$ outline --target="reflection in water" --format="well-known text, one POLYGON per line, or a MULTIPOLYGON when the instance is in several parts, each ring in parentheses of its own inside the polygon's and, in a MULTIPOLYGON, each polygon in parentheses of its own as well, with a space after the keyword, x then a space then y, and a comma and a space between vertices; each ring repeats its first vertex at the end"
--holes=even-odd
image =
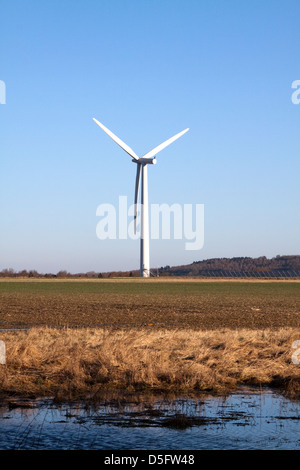
POLYGON ((12 401, 0 404, 0 449, 61 449, 150 450, 245 449, 300 449, 300 404, 286 399, 269 391, 258 392, 244 391, 225 398, 216 397, 202 398, 152 399, 140 397, 129 400, 113 399, 105 400, 101 405, 88 407, 81 404, 55 405, 50 400, 22 401, 12 401))

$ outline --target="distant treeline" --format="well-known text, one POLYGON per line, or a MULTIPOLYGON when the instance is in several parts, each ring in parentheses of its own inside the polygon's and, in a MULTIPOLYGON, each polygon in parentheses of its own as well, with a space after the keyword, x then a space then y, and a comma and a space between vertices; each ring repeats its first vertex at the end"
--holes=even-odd
POLYGON ((3 269, 0 273, 0 278, 8 277, 13 278, 76 278, 98 278, 121 277, 130 277, 135 276, 136 278, 139 274, 138 270, 134 271, 116 272, 107 272, 103 273, 99 272, 91 271, 84 273, 71 273, 65 270, 62 270, 56 273, 40 273, 35 270, 25 270, 17 271, 11 268, 7 269, 3 269))
MULTIPOLYGON (((300 255, 288 256, 279 256, 269 259, 264 256, 257 258, 246 257, 224 258, 216 258, 200 261, 194 261, 192 264, 172 267, 168 266, 162 267, 151 271, 153 276, 190 276, 213 277, 300 277, 300 255)), ((64 270, 62 270, 55 274, 51 273, 40 273, 35 270, 26 270, 16 271, 12 269, 3 269, 0 273, 0 277, 27 278, 98 278, 121 277, 139 277, 139 270, 129 271, 98 272, 92 271, 81 273, 72 274, 64 270)))
POLYGON ((161 274, 180 276, 222 276, 247 277, 252 275, 254 277, 276 277, 289 277, 300 276, 300 255, 288 256, 279 256, 269 259, 264 256, 256 258, 246 257, 222 258, 216 258, 200 261, 196 261, 191 264, 187 265, 171 267, 167 266, 161 269, 161 274))

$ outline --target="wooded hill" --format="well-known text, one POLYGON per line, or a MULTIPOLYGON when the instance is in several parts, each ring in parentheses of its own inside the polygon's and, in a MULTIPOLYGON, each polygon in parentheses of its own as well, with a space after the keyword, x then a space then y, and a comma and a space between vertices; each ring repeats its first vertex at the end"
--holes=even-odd
POLYGON ((292 277, 296 275, 300 276, 300 255, 288 256, 279 256, 269 259, 264 256, 256 258, 246 257, 222 258, 216 258, 193 262, 192 264, 172 267, 166 266, 159 270, 161 275, 192 276, 246 276, 251 274, 260 276, 269 275, 287 276, 292 277))
MULTIPOLYGON (((162 267, 151 271, 153 276, 193 276, 218 277, 300 277, 300 255, 288 256, 279 256, 269 259, 264 256, 256 258, 246 257, 222 258, 216 258, 199 261, 195 261, 191 264, 171 267, 169 266, 162 267)), ((101 272, 89 271, 91 272, 72 274, 66 271, 60 271, 56 274, 50 273, 42 274, 34 270, 29 270, 15 271, 12 269, 3 269, 0 273, 0 277, 31 277, 36 278, 40 277, 49 278, 96 278, 119 277, 135 277, 139 276, 139 270, 127 271, 101 272)))

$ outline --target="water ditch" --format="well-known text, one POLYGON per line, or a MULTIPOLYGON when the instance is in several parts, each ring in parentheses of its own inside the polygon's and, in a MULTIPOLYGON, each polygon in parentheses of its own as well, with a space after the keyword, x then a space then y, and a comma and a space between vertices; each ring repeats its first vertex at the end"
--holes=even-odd
POLYGON ((225 397, 208 396, 171 398, 134 396, 130 398, 106 397, 100 404, 88 405, 83 402, 56 404, 50 399, 10 399, 2 400, 0 407, 0 449, 62 450, 93 450, 196 450, 207 449, 211 450, 226 449, 300 449, 300 402, 291 400, 269 389, 244 389, 225 397))

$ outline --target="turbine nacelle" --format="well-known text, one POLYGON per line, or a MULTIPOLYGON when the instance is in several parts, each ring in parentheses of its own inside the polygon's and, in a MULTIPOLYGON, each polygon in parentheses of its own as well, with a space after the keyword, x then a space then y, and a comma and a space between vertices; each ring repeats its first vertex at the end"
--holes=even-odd
POLYGON ((157 157, 150 158, 146 158, 142 157, 137 160, 133 159, 132 158, 132 162, 139 164, 155 164, 157 163, 156 158, 157 157))

